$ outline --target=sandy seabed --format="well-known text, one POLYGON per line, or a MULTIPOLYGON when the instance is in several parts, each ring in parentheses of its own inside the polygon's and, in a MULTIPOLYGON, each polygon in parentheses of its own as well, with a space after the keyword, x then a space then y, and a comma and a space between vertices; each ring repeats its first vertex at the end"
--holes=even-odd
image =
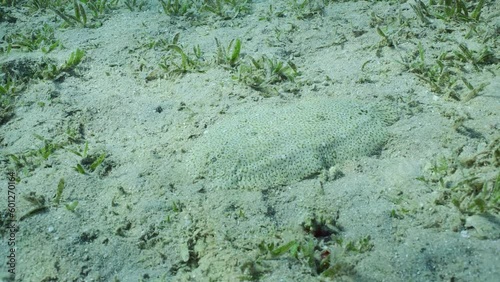
MULTIPOLYGON (((145 2, 131 11, 120 1, 97 19, 88 11, 87 27, 69 26, 51 9, 29 10, 30 0, 0 7, 1 84, 7 84, 7 76, 16 78, 18 90, 12 92, 11 109, 2 103, 1 146, 1 281, 14 281, 8 270, 16 269, 15 281, 454 281, 496 281, 500 275, 500 187, 499 168, 500 158, 499 1, 485 1, 479 21, 444 20, 428 14, 423 21, 415 14, 416 1, 292 1, 250 1, 238 14, 226 4, 226 18, 206 10, 179 16, 165 14, 159 1, 145 2), (391 104, 399 118, 389 126, 390 138, 379 154, 346 161, 322 173, 286 186, 249 189, 210 189, 210 179, 191 179, 183 167, 188 153, 207 129, 220 120, 265 105, 278 107, 313 95, 362 101, 368 105, 391 104), (17 41, 15 34, 31 35, 45 24, 54 30, 54 37, 62 43, 52 51, 28 50, 17 41), (81 63, 50 76, 50 64, 62 69, 76 48, 86 52, 81 63), (15 191, 15 233, 9 228, 8 191, 15 191), (16 244, 14 267, 7 264, 12 235, 16 244), (241 43, 241 53, 233 61, 224 59, 233 52, 237 38, 241 43), (283 62, 283 73, 273 72, 269 62, 283 62), (9 172, 15 177, 15 188, 8 189, 9 172), (267 67, 258 69, 251 59, 258 60, 267 67)), ((72 3, 65 12, 73 13, 72 3)))

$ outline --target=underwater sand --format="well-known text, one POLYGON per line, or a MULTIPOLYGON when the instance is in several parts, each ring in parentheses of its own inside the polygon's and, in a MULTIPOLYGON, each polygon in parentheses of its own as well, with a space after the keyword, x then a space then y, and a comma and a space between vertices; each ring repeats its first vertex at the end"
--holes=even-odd
MULTIPOLYGON (((388 1, 331 3, 325 6, 322 14, 296 15, 289 1, 273 1, 274 16, 263 20, 269 9, 269 1, 252 1, 250 11, 230 20, 206 15, 200 20, 165 15, 157 1, 147 3, 143 11, 130 11, 121 3, 103 19, 101 28, 59 27, 54 34, 66 47, 45 54, 40 51, 24 52, 18 49, 0 55, 0 64, 29 57, 39 61, 46 56, 62 64, 77 47, 85 51, 85 58, 73 71, 56 80, 33 79, 18 95, 14 115, 0 127, 2 207, 7 205, 7 173, 15 171, 18 177, 16 205, 18 222, 15 281, 400 281, 497 281, 500 276, 500 241, 498 203, 490 221, 484 222, 457 209, 446 196, 432 168, 443 159, 460 160, 473 157, 485 150, 493 153, 465 168, 444 169, 446 185, 452 186, 475 175, 489 185, 498 173, 498 147, 500 120, 500 87, 497 39, 488 39, 497 59, 477 71, 464 62, 466 78, 473 86, 485 85, 475 98, 459 101, 436 92, 397 61, 416 56, 419 42, 424 46, 429 63, 445 50, 457 50, 457 42, 466 42, 472 50, 482 49, 479 37, 465 38, 467 23, 449 23, 447 34, 442 21, 434 19, 435 27, 420 24, 409 2, 388 1), (348 160, 325 172, 285 186, 259 189, 210 189, 210 179, 191 179, 184 169, 185 158, 204 132, 219 120, 266 105, 279 105, 314 96, 350 99, 372 106, 388 102, 398 110, 398 120, 388 127, 390 138, 379 154, 348 160), (146 44, 172 39, 179 32, 179 44, 189 53, 198 44, 206 62, 212 62, 216 49, 215 37, 226 47, 232 39, 241 38, 241 63, 263 55, 296 65, 299 75, 292 81, 274 84, 266 94, 237 80, 238 69, 211 64, 204 71, 169 76, 158 65, 168 50, 146 44), (34 134, 64 146, 28 170, 16 169, 9 154, 21 154, 45 146, 34 134), (304 247, 274 256, 265 250, 267 245, 282 246, 293 240, 315 244, 314 258, 305 257, 304 247), (73 169, 83 158, 70 151, 83 152, 88 141, 88 155, 95 158, 105 152, 105 160, 93 171, 82 174, 73 169), (315 264, 330 253, 328 265, 337 271, 329 277, 315 264), (45 198, 44 209, 30 214, 37 205, 27 200, 26 196, 45 198), (65 182, 59 206, 52 203, 61 178, 65 182), (396 41, 391 47, 375 30, 378 25, 396 41), (310 226, 319 222, 325 232, 311 232, 310 226), (398 13, 409 23, 399 30, 398 13), (79 203, 73 212, 64 207, 75 201, 79 203), (68 144, 68 131, 79 137, 68 144), (365 238, 371 248, 359 248, 365 238), (353 242, 358 250, 349 250, 347 242, 353 242)), ((51 11, 31 13, 26 9, 13 10, 17 23, 0 22, 0 38, 11 32, 20 32, 41 26, 45 22, 57 28, 64 22, 51 11)), ((0 281, 10 281, 6 259, 9 250, 5 211, 2 216, 0 281)), ((499 30, 499 1, 486 1, 482 17, 491 17, 483 29, 499 30)), ((469 90, 458 81, 460 96, 469 90)))

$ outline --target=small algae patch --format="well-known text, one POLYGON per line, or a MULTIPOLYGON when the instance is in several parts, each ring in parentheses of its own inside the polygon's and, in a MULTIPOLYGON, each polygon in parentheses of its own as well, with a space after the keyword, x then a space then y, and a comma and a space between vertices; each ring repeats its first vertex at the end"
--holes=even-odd
POLYGON ((238 114, 221 120, 209 128, 199 139, 190 152, 187 163, 189 171, 194 179, 204 179, 209 182, 208 186, 226 188, 266 188, 289 184, 313 176, 343 160, 375 154, 387 140, 386 117, 381 111, 352 100, 326 98, 310 98, 281 106, 269 105, 260 105, 248 112, 238 114))

